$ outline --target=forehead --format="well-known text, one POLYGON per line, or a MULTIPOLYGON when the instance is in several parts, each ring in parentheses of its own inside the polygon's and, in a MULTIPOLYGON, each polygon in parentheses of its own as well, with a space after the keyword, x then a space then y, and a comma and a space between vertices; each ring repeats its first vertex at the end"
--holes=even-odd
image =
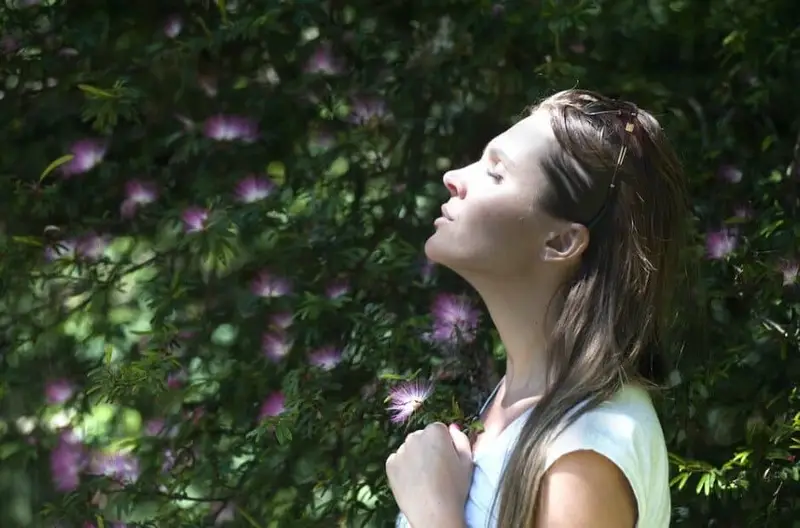
POLYGON ((501 150, 515 166, 525 171, 534 170, 540 166, 539 160, 555 147, 556 142, 550 121, 550 113, 543 109, 538 109, 531 114, 522 119, 490 141, 489 147, 501 150))

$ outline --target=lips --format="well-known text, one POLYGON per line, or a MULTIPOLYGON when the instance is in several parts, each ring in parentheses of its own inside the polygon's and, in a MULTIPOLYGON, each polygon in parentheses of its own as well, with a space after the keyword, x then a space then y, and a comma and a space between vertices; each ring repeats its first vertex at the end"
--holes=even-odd
POLYGON ((448 213, 447 209, 445 205, 444 204, 441 208, 441 210, 442 216, 448 220, 452 221, 453 219, 448 213))

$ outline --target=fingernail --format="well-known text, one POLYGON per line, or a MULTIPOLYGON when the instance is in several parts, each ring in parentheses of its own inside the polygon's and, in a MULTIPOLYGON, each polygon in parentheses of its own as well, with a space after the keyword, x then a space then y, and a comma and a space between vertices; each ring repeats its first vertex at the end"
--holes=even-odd
POLYGON ((450 427, 455 429, 457 431, 461 431, 461 429, 457 424, 453 423, 454 424, 450 424, 450 427))

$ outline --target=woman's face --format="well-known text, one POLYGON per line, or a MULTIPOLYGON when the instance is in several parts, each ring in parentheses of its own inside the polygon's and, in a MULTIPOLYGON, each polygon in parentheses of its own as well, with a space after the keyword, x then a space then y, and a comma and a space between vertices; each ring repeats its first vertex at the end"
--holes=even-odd
POLYGON ((540 109, 517 123, 490 141, 480 160, 468 166, 445 173, 443 181, 452 196, 442 208, 442 216, 434 222, 436 232, 426 241, 425 250, 428 258, 463 275, 513 275, 534 273, 542 258, 547 241, 563 222, 553 218, 540 209, 538 204, 547 184, 539 161, 552 149, 558 147, 550 125, 549 112, 540 109))

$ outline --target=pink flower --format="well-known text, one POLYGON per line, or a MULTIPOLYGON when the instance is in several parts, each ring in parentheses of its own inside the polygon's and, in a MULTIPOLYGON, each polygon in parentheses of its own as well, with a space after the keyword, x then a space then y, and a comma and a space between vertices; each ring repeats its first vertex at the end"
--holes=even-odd
POLYGON ((289 281, 284 278, 275 276, 270 272, 264 269, 251 284, 251 291, 257 296, 265 298, 279 297, 287 295, 291 292, 291 287, 289 281))
POLYGON ((405 421, 415 412, 416 412, 433 392, 433 384, 425 382, 414 381, 412 382, 404 382, 395 387, 390 390, 389 397, 390 404, 388 410, 392 413, 391 420, 394 423, 401 423, 405 421))
POLYGON ((187 233, 195 233, 205 229, 209 214, 207 210, 199 207, 190 207, 183 212, 182 217, 185 229, 187 233))
POLYGON ((730 165, 722 165, 718 170, 718 177, 724 181, 731 183, 739 183, 742 179, 743 174, 741 170, 734 166, 730 165))
POLYGON ((282 330, 284 330, 290 327, 293 321, 293 314, 290 312, 282 312, 274 314, 270 317, 270 327, 282 330))
POLYGON ((254 142, 258 136, 258 128, 256 122, 252 119, 240 116, 224 115, 217 115, 206 120, 204 127, 204 132, 207 137, 219 141, 234 141, 238 140, 243 142, 250 143, 254 142))
POLYGON ((48 261, 52 261, 62 259, 73 259, 77 257, 77 241, 70 239, 57 241, 45 248, 45 257, 48 261))
POLYGON ((167 21, 164 26, 164 33, 167 37, 171 38, 175 38, 182 32, 183 26, 183 21, 181 17, 177 15, 173 15, 167 19, 167 21))
POLYGON ((51 380, 46 384, 45 393, 48 404, 53 405, 65 403, 67 401, 72 397, 75 391, 75 388, 73 384, 67 380, 62 378, 62 379, 51 380))
POLYGON ((358 98, 353 102, 351 111, 350 120, 353 124, 366 125, 386 118, 389 114, 385 101, 375 98, 358 98))
POLYGON ((121 453, 115 453, 95 452, 91 456, 87 473, 94 475, 100 475, 105 476, 121 484, 130 484, 134 483, 138 480, 140 473, 140 469, 139 460, 131 454, 121 453))
POLYGON ((735 230, 729 229, 724 229, 717 231, 709 232, 706 237, 706 246, 708 258, 717 260, 722 259, 729 255, 736 249, 738 242, 735 230))
POLYGON ((124 218, 131 218, 136 212, 139 207, 152 203, 158 198, 158 193, 155 184, 138 180, 132 180, 125 183, 125 198, 121 206, 121 213, 124 218))
POLYGON ((262 403, 259 414, 259 420, 262 420, 266 418, 279 416, 285 412, 285 396, 280 392, 273 392, 262 403))
POLYGON ((450 294, 440 294, 434 301, 432 308, 432 314, 434 318, 433 328, 429 338, 434 341, 449 344, 456 342, 469 343, 475 339, 480 313, 467 297, 450 294))
POLYGON ((102 257, 105 251, 108 246, 109 240, 107 236, 89 234, 82 237, 78 242, 76 248, 76 254, 81 257, 87 260, 96 260, 102 257))
POLYGON ((339 279, 330 283, 326 289, 326 295, 329 299, 334 300, 342 297, 348 294, 350 290, 350 286, 348 282, 344 279, 339 279))
POLYGON ((266 334, 262 338, 262 352, 267 358, 273 361, 278 361, 287 355, 290 351, 293 343, 283 332, 271 332, 266 334))
POLYGON ((52 261, 62 259, 76 259, 80 258, 91 261, 96 260, 102 257, 108 245, 108 237, 90 234, 77 239, 69 239, 56 242, 49 246, 45 250, 45 257, 48 261, 52 261))
POLYGON ((342 355, 341 351, 331 346, 326 346, 312 352, 309 356, 309 363, 313 366, 318 367, 327 371, 334 369, 341 361, 342 355))
POLYGON ((174 372, 167 375, 166 384, 169 389, 175 390, 180 388, 186 380, 186 372, 183 370, 179 370, 181 371, 174 372))
POLYGON ((248 176, 237 183, 235 190, 235 195, 240 202, 247 203, 253 203, 265 199, 273 192, 275 185, 271 180, 254 176, 248 176))
POLYGON ((151 437, 160 436, 165 430, 165 420, 161 418, 155 418, 149 420, 145 422, 144 427, 144 434, 151 437))
POLYGON ((61 171, 66 177, 87 172, 94 168, 102 162, 107 151, 107 144, 103 141, 99 140, 85 139, 72 144, 69 153, 74 156, 72 159, 61 166, 61 171))
POLYGON ((76 490, 80 483, 80 473, 84 467, 86 462, 86 453, 84 448, 72 432, 63 432, 60 436, 57 444, 50 454, 50 462, 51 474, 55 489, 60 492, 70 492, 76 490))
POLYGON ((324 43, 318 46, 309 58, 304 69, 306 73, 311 74, 337 75, 343 72, 342 60, 334 55, 330 44, 324 43))
POLYGON ((800 263, 792 260, 785 260, 779 265, 779 270, 783 275, 783 286, 792 286, 798 282, 798 276, 800 273, 800 263))

